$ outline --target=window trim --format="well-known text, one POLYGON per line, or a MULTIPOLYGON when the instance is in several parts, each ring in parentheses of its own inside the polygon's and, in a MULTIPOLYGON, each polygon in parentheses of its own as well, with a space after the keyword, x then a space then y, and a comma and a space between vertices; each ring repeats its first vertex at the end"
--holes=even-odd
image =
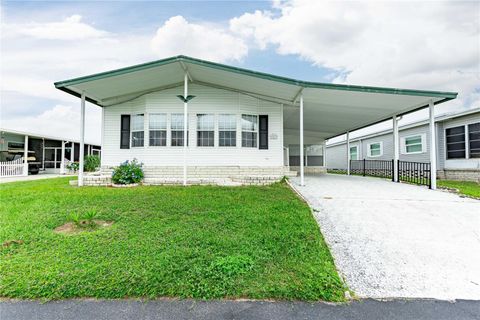
POLYGON ((240 118, 240 130, 241 134, 240 137, 240 146, 241 148, 254 149, 258 149, 259 147, 259 114, 257 113, 241 113, 240 118), (256 118, 256 130, 252 131, 253 130, 244 130, 242 125, 243 115, 250 116, 255 116, 256 118), (243 146, 243 132, 257 133, 256 134, 256 140, 255 147, 251 147, 243 146))
POLYGON ((188 148, 190 143, 189 134, 190 134, 189 127, 189 114, 187 114, 187 136, 183 137, 184 141, 183 145, 179 146, 180 145, 172 145, 173 137, 172 133, 174 132, 172 131, 179 131, 184 132, 184 128, 181 130, 176 130, 172 129, 172 121, 173 115, 180 115, 184 116, 184 112, 171 112, 168 119, 170 120, 167 124, 167 146, 174 148, 182 148, 186 145, 188 148))
POLYGON ((358 151, 359 150, 358 145, 353 145, 355 146, 350 146, 349 154, 350 158, 349 160, 359 160, 359 156, 358 151), (351 159, 352 152, 351 151, 352 148, 355 148, 356 150, 356 159, 351 159))
MULTIPOLYGON (((478 122, 467 123, 465 126, 466 127, 465 132, 465 142, 467 147, 466 152, 468 149, 468 152, 466 154, 466 159, 480 159, 480 158, 476 157, 471 158, 471 146, 470 144, 472 140, 470 140, 470 134, 469 127, 472 125, 476 125, 476 124, 480 125, 480 121, 478 122)), ((476 139, 473 141, 480 141, 480 139, 476 139)), ((479 148, 474 148, 477 149, 479 148)))
POLYGON ((210 148, 215 147, 216 130, 216 126, 217 118, 215 113, 196 113, 196 131, 195 129, 196 135, 196 142, 195 146, 201 148, 210 148), (199 130, 199 123, 198 123, 200 115, 211 116, 212 116, 213 120, 213 128, 212 130, 199 130), (204 132, 213 132, 213 144, 211 145, 199 145, 199 131, 204 132))
POLYGON ((443 128, 444 140, 444 160, 447 161, 469 160, 468 154, 469 152, 468 153, 467 136, 468 124, 474 123, 476 122, 469 122, 462 124, 458 125, 458 124, 454 125, 446 126, 443 128), (447 135, 446 131, 449 129, 456 128, 459 127, 464 127, 464 139, 465 147, 464 145, 465 156, 462 158, 448 158, 448 150, 447 135))
POLYGON ((162 112, 151 112, 153 113, 148 113, 148 147, 159 148, 164 148, 168 146, 168 133, 169 129, 168 122, 168 113, 162 112), (150 142, 150 132, 152 131, 165 131, 165 145, 151 145, 150 142), (165 129, 151 129, 150 126, 150 117, 153 115, 165 115, 165 129))
POLYGON ((371 158, 379 157, 383 156, 383 141, 375 141, 377 142, 372 142, 367 144, 367 153, 368 157, 373 157, 371 158), (378 155, 372 155, 371 152, 371 145, 375 145, 373 144, 379 144, 380 146, 380 154, 378 155))
MULTIPOLYGON (((426 143, 426 134, 424 133, 419 133, 417 134, 413 134, 401 137, 401 153, 405 155, 409 155, 426 153, 427 152, 426 143), (412 138, 414 137, 420 137, 421 141, 420 140, 421 151, 408 152, 407 147, 406 141, 408 138, 412 138)), ((413 145, 419 145, 417 144, 419 143, 415 144, 413 145)))
POLYGON ((217 132, 217 139, 218 147, 221 148, 237 148, 238 146, 238 114, 234 113, 219 113, 217 116, 216 126, 217 132), (220 132, 235 132, 235 137, 234 142, 235 140, 235 145, 231 146, 221 146, 220 143, 220 132), (235 120, 235 126, 234 130, 224 130, 220 129, 220 117, 222 116, 233 116, 235 120))
POLYGON ((145 113, 132 113, 134 114, 130 114, 130 148, 145 148, 145 117, 145 113), (143 132, 144 136, 143 137, 143 145, 141 146, 133 146, 133 133, 135 132, 143 132), (135 116, 141 116, 139 115, 143 116, 143 126, 142 130, 134 130, 133 127, 133 120, 135 116))

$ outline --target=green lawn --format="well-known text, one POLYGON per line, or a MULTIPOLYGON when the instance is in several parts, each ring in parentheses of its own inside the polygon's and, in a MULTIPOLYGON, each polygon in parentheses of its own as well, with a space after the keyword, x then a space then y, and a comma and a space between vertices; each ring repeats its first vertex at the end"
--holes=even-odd
POLYGON ((0 296, 4 297, 53 299, 79 297, 115 298, 140 297, 249 298, 266 298, 343 301, 346 288, 337 273, 331 255, 307 206, 284 183, 265 187, 216 187, 212 186, 115 188, 95 187, 76 188, 68 185, 68 178, 0 184, 0 245, 7 241, 22 240, 0 248, 0 296), (83 212, 97 209, 99 219, 116 221, 113 227, 74 235, 54 234, 53 229, 67 222, 69 211, 83 212))
POLYGON ((440 187, 459 190, 458 191, 458 193, 472 197, 479 198, 480 198, 480 184, 475 182, 468 181, 464 181, 442 180, 438 180, 437 182, 437 186, 440 187))

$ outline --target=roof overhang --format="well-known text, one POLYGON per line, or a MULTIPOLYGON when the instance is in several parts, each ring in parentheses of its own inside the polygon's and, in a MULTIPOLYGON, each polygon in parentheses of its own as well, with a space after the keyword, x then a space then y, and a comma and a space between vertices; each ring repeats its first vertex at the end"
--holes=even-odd
POLYGON ((79 98, 84 93, 87 101, 103 107, 125 102, 148 93, 181 86, 186 72, 191 82, 218 88, 246 93, 270 101, 284 104, 284 128, 292 130, 298 129, 299 120, 298 105, 299 95, 303 93, 304 103, 304 128, 309 131, 320 132, 323 138, 327 138, 383 121, 393 116, 408 113, 428 106, 430 101, 437 104, 456 98, 458 93, 377 87, 345 85, 311 82, 292 79, 211 62, 184 56, 178 56, 170 58, 55 83, 55 87, 79 98))

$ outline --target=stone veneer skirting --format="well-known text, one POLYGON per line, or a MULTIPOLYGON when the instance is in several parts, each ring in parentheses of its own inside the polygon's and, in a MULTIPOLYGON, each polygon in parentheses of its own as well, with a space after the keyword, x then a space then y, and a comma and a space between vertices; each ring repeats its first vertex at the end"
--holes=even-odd
POLYGON ((440 179, 450 180, 467 181, 471 181, 480 183, 480 169, 448 169, 444 170, 441 170, 437 171, 437 178, 440 179))
MULTIPOLYGON (((296 172, 289 171, 286 167, 244 167, 236 166, 208 167, 203 166, 199 167, 187 167, 187 180, 188 184, 197 184, 204 185, 208 184, 227 185, 266 185, 280 181, 285 176, 295 176, 296 172)), ((143 166, 145 176, 143 182, 144 185, 183 184, 183 167, 171 167, 143 166)), ((84 186, 112 186, 111 175, 114 167, 102 167, 100 172, 84 176, 84 186)))
MULTIPOLYGON (((327 173, 327 171, 326 167, 322 166, 304 166, 304 173, 307 174, 322 174, 327 173)), ((300 167, 298 166, 290 166, 290 170, 298 172, 300 171, 300 167)))

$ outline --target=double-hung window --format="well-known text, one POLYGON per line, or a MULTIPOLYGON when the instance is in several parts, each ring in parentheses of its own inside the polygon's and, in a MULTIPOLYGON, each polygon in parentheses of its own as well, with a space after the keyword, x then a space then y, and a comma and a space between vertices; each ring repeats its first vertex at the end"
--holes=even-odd
POLYGON ((470 124, 468 125, 469 145, 469 158, 480 158, 480 123, 473 123, 475 124, 470 124))
POLYGON ((167 115, 163 113, 161 114, 149 114, 149 146, 166 146, 167 136, 167 115))
POLYGON ((197 146, 202 147, 214 147, 215 120, 215 116, 212 114, 197 114, 197 146))
POLYGON ((465 126, 460 126, 446 129, 446 139, 447 159, 463 159, 466 157, 465 142, 465 126))
MULTIPOLYGON (((171 146, 184 146, 184 114, 182 113, 175 113, 171 114, 171 146)), ((187 145, 188 143, 188 130, 187 132, 187 145)), ((188 122, 187 124, 187 131, 188 129, 188 122)))
POLYGON ((255 148, 257 147, 258 125, 258 116, 254 115, 249 115, 243 114, 242 117, 242 147, 250 147, 255 148))
POLYGON ((369 157, 378 157, 382 155, 383 153, 382 142, 374 142, 376 143, 372 143, 368 144, 368 153, 369 157))
POLYGON ((142 114, 135 114, 137 115, 132 115, 131 120, 132 133, 131 136, 131 146, 134 147, 143 147, 144 145, 144 115, 142 114))
POLYGON ((350 160, 358 160, 358 148, 357 146, 354 146, 350 147, 350 160))
POLYGON ((408 154, 412 154, 425 152, 424 143, 425 139, 425 135, 413 135, 415 136, 411 136, 403 138, 403 142, 404 146, 403 149, 403 153, 408 154))
POLYGON ((236 130, 237 126, 236 121, 236 115, 232 114, 220 114, 218 117, 219 144, 220 147, 232 147, 236 146, 236 130))

